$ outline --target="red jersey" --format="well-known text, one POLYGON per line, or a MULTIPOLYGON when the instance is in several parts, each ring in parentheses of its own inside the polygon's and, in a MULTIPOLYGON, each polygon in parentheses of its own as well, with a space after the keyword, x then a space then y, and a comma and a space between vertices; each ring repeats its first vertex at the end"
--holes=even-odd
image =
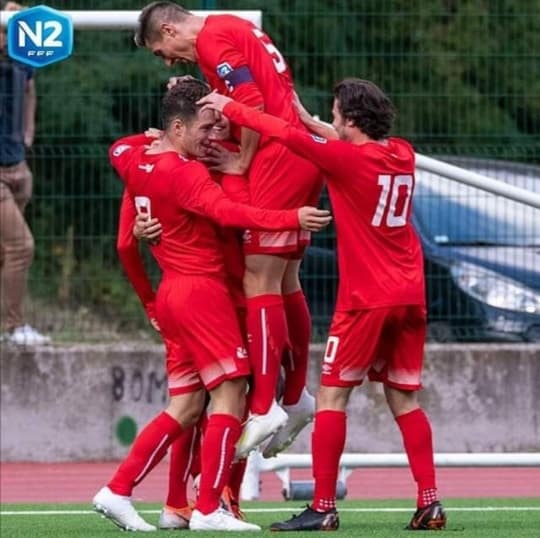
POLYGON ((120 139, 111 146, 109 154, 111 162, 124 182, 127 190, 136 207, 144 207, 151 217, 159 219, 163 230, 159 244, 150 247, 163 273, 206 275, 217 275, 223 278, 223 256, 214 221, 222 226, 251 227, 259 229, 277 230, 298 229, 297 210, 280 211, 264 210, 232 202, 211 178, 205 166, 194 160, 186 159, 173 150, 157 154, 148 154, 146 145, 149 141, 143 134, 120 139))
POLYGON ((326 174, 330 199, 335 217, 339 273, 339 285, 336 310, 348 310, 400 305, 425 304, 423 257, 420 242, 410 220, 415 178, 415 160, 413 148, 406 140, 392 137, 383 143, 373 142, 357 145, 337 140, 328 140, 297 129, 282 120, 235 102, 226 105, 224 112, 232 121, 279 140, 295 152, 319 166, 326 174))
MULTIPOLYGON (((242 238, 244 231, 233 228, 224 228, 218 231, 224 256, 224 260, 227 286, 236 307, 245 307, 245 297, 243 285, 243 280, 245 269, 245 263, 242 238)), ((248 183, 244 176, 236 175, 222 174, 218 172, 211 172, 212 178, 220 185, 227 196, 233 201, 247 204, 250 201, 248 183)), ((225 141, 218 142, 229 151, 238 152, 238 145, 225 141)))
POLYGON ((236 100, 254 107, 261 107, 267 112, 296 125, 301 126, 298 114, 293 104, 293 80, 289 69, 283 57, 267 35, 250 22, 235 16, 227 15, 211 15, 206 18, 204 25, 197 37, 195 45, 198 65, 212 87, 224 94, 228 94, 236 100))

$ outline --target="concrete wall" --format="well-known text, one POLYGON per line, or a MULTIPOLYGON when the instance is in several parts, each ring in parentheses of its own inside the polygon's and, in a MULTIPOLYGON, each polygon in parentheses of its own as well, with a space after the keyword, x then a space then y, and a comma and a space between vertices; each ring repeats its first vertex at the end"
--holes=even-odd
MULTIPOLYGON (((0 361, 1 398, 0 447, 1 461, 54 461, 118 459, 128 448, 117 433, 119 422, 129 426, 129 416, 141 427, 165 406, 166 394, 162 347, 158 345, 113 344, 46 347, 31 349, 2 347, 0 361)), ((498 451, 540 451, 540 345, 497 345, 429 345, 426 354, 424 381, 425 390, 421 392, 421 401, 432 419, 436 452, 498 451)), ((346 452, 401 452, 401 440, 396 426, 385 404, 381 386, 372 382, 355 390, 350 404, 346 452)), ((322 346, 313 346, 309 386, 316 391, 322 346)), ((305 431, 291 448, 290 452, 309 452, 310 431, 305 431)))

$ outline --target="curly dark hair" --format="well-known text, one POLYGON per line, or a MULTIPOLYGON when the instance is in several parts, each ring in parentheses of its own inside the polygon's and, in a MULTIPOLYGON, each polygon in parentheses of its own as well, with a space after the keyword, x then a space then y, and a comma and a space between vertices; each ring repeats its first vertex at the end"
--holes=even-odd
POLYGON ((174 119, 178 119, 188 124, 194 120, 200 107, 195 103, 210 92, 210 88, 208 84, 201 80, 193 78, 186 78, 174 85, 164 96, 161 105, 161 114, 162 126, 166 129, 174 119))
POLYGON ((152 43, 160 38, 160 24, 163 22, 181 22, 192 13, 187 10, 178 4, 168 1, 155 1, 144 7, 139 15, 137 28, 134 37, 134 41, 138 47, 143 48, 152 43))
POLYGON ((373 140, 379 140, 388 136, 393 124, 396 114, 395 108, 391 101, 378 86, 369 81, 356 78, 347 78, 336 84, 334 88, 334 96, 337 102, 337 107, 344 119, 352 121, 354 125, 373 140))

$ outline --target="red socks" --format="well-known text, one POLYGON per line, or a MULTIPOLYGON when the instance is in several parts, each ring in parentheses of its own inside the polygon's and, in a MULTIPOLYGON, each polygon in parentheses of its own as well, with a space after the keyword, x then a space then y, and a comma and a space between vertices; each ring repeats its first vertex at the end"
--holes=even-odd
POLYGON ((204 435, 201 450, 202 469, 198 501, 195 508, 204 514, 208 514, 216 510, 219 505, 219 500, 224 486, 228 483, 231 469, 231 465, 235 452, 235 446, 240 436, 242 427, 239 420, 232 415, 222 414, 212 414, 209 418, 204 435))
POLYGON ((232 464, 230 476, 228 484, 230 488, 232 495, 236 500, 240 500, 240 495, 241 485, 245 474, 245 470, 247 465, 247 459, 245 458, 235 462, 232 464))
POLYGON ((252 368, 253 392, 251 403, 251 412, 257 414, 266 414, 270 408, 274 399, 278 380, 281 360, 287 341, 287 324, 283 302, 281 295, 267 294, 246 299, 247 313, 248 352, 252 368))
POLYGON ((315 413, 314 429, 312 435, 313 474, 315 481, 315 486, 312 509, 318 511, 323 512, 336 508, 336 486, 339 468, 339 462, 344 449, 346 436, 346 412, 330 410, 322 410, 315 413))
POLYGON ((187 485, 191 472, 192 465, 196 455, 199 451, 200 439, 197 426, 192 426, 184 431, 174 442, 171 447, 169 467, 169 479, 168 494, 166 504, 169 508, 178 509, 182 509, 188 505, 187 494, 187 485))
POLYGON ((162 412, 141 431, 135 440, 128 455, 120 465, 108 486, 114 493, 125 496, 130 496, 134 486, 141 482, 144 478, 166 454, 169 446, 183 431, 181 425, 166 412, 162 412))
POLYGON ((285 370, 285 385, 283 399, 283 405, 291 405, 296 404, 299 400, 306 383, 307 370, 309 357, 309 347, 311 336, 311 318, 306 299, 301 289, 297 291, 283 296, 284 305, 288 329, 289 339, 293 350, 285 352, 282 364, 285 370))
POLYGON ((412 474, 417 484, 418 488, 417 506, 420 508, 427 506, 438 499, 436 487, 431 427, 428 418, 422 409, 419 408, 405 414, 396 417, 396 421, 401 431, 404 445, 408 458, 412 474))

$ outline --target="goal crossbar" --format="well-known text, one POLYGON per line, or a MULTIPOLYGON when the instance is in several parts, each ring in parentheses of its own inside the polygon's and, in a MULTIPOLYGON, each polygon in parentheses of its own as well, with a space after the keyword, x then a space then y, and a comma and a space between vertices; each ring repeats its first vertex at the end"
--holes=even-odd
MULTIPOLYGON (((67 11, 61 10, 62 13, 71 17, 75 29, 84 30, 98 30, 121 29, 132 30, 136 28, 140 11, 134 10, 81 10, 67 11)), ((258 10, 210 10, 198 11, 196 10, 191 12, 198 16, 206 16, 218 14, 232 14, 252 22, 258 27, 262 27, 262 11, 258 10)), ((0 26, 6 25, 9 20, 16 12, 8 11, 1 11, 0 26)))

